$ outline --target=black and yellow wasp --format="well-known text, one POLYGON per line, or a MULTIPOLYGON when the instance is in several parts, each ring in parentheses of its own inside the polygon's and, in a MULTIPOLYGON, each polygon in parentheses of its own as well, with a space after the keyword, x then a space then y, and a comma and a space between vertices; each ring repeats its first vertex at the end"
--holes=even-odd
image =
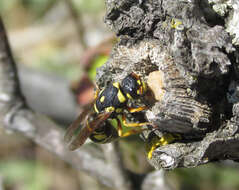
POLYGON ((124 137, 141 132, 143 128, 131 129, 127 132, 123 132, 120 119, 117 117, 122 116, 122 121, 125 127, 139 127, 150 124, 146 122, 142 123, 126 123, 126 117, 123 110, 127 109, 131 113, 135 112, 139 112, 147 108, 145 107, 140 107, 134 108, 128 107, 127 103, 129 99, 137 99, 143 96, 147 90, 147 86, 136 73, 131 73, 124 78, 121 83, 117 82, 111 83, 107 87, 100 91, 96 90, 94 103, 86 108, 71 125, 67 130, 65 137, 65 141, 69 143, 69 149, 74 150, 78 148, 85 143, 88 137, 94 142, 99 143, 105 143, 110 142, 119 137, 124 137), (111 119, 115 119, 117 122, 117 126, 116 128, 108 121, 111 119), (78 134, 74 134, 79 130, 78 134))

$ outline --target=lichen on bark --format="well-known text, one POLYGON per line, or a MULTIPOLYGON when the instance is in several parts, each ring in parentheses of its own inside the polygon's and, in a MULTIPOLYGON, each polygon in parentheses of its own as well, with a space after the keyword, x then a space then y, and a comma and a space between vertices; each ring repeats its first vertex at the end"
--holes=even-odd
POLYGON ((232 43, 238 46, 239 44, 239 1, 235 0, 208 0, 209 4, 211 5, 213 10, 219 15, 220 15, 225 22, 226 31, 229 32, 233 39, 232 38, 232 43))
MULTIPOLYGON (((146 97, 140 103, 146 104, 149 108, 144 114, 145 119, 153 123, 157 130, 150 128, 144 135, 146 142, 149 134, 175 133, 183 135, 182 141, 159 147, 153 152, 152 157, 149 161, 156 168, 172 169, 178 167, 193 167, 213 161, 226 159, 237 160, 239 156, 236 151, 239 145, 238 132, 238 118, 239 110, 237 93, 238 89, 238 70, 239 56, 237 43, 234 43, 236 35, 231 36, 228 30, 226 14, 219 14, 212 5, 219 2, 192 0, 182 0, 178 1, 172 0, 141 0, 137 1, 129 0, 106 0, 106 11, 105 21, 111 29, 115 32, 119 39, 113 50, 109 59, 105 65, 97 70, 97 83, 100 88, 106 86, 109 82, 122 80, 127 74, 134 72, 140 75, 147 82, 149 87, 152 82, 151 76, 153 72, 159 72, 158 88, 162 88, 158 95, 153 86, 151 91, 155 99, 146 97)), ((237 1, 231 1, 231 7, 237 6, 237 1)))

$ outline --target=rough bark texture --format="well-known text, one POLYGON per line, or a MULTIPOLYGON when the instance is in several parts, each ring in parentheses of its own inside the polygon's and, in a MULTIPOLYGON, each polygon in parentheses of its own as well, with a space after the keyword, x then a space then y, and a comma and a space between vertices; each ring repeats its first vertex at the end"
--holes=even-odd
POLYGON ((97 84, 102 87, 113 81, 120 81, 128 74, 132 72, 140 74, 150 87, 155 82, 150 80, 153 72, 158 71, 158 86, 161 90, 159 95, 155 90, 155 85, 151 90, 156 100, 151 99, 149 95, 140 101, 130 103, 133 104, 146 104, 149 108, 144 115, 145 119, 154 123, 157 129, 150 129, 143 134, 147 142, 152 134, 173 133, 180 134, 182 139, 171 144, 159 147, 154 151, 150 163, 156 168, 172 169, 178 167, 192 167, 217 160, 231 159, 236 161, 239 157, 238 152, 239 147, 238 126, 239 107, 238 102, 239 98, 238 75, 239 56, 238 47, 238 31, 239 27, 238 20, 238 1, 161 0, 141 0, 137 1, 131 0, 106 0, 107 11, 105 21, 111 29, 115 32, 119 39, 107 63, 97 71, 97 84), (214 9, 218 6, 224 7, 225 14, 214 9), (233 28, 229 23, 234 23, 233 28))
MULTIPOLYGON (((146 190, 152 187, 155 189, 170 189, 167 183, 164 182, 164 171, 153 172, 145 175, 140 175, 126 170, 123 164, 119 148, 116 143, 109 144, 103 149, 105 154, 94 146, 85 146, 73 152, 68 150, 66 144, 63 139, 64 131, 47 117, 37 113, 30 109, 26 103, 21 91, 19 82, 17 69, 8 41, 5 28, 0 16, 0 127, 4 127, 5 129, 13 132, 17 132, 32 140, 37 144, 48 150, 61 159, 67 162, 77 169, 83 171, 96 178, 98 181, 107 186, 115 189, 128 190, 139 189, 146 190), (157 178, 159 180, 151 180, 157 178)), ((22 81, 22 90, 26 89, 27 85, 22 81)), ((62 82, 62 88, 64 89, 66 83, 62 82)), ((22 76, 20 80, 24 80, 22 76)))

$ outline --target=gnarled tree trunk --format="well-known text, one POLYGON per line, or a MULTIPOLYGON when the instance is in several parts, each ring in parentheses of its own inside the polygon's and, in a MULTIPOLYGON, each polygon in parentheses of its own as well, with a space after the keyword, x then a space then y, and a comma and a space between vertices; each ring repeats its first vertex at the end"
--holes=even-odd
POLYGON ((239 1, 189 0, 141 0, 137 1, 129 0, 106 0, 107 11, 105 21, 115 32, 119 39, 107 63, 98 70, 97 81, 99 86, 104 86, 108 82, 121 80, 128 74, 132 72, 140 74, 147 82, 154 96, 155 102, 144 100, 144 102, 149 108, 145 113, 145 118, 154 124, 154 128, 143 134, 149 144, 153 135, 161 137, 164 133, 179 134, 181 138, 168 145, 157 147, 153 152, 149 161, 156 168, 172 169, 178 167, 193 167, 213 161, 227 159, 238 160, 239 156, 238 151, 239 147, 238 120, 239 113, 238 98, 238 54, 239 36, 238 32, 239 24, 239 1))

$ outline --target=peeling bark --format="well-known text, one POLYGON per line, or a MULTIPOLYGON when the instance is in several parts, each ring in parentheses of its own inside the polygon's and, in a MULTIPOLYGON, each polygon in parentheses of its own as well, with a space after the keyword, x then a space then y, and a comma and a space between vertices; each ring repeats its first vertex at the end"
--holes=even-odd
MULTIPOLYGON (((115 46, 110 58, 104 66, 97 70, 97 84, 102 87, 113 81, 120 81, 128 74, 132 72, 138 73, 148 84, 153 83, 150 77, 151 73, 158 71, 160 73, 158 87, 162 89, 158 94, 151 88, 154 97, 159 97, 152 102, 145 98, 140 102, 134 101, 130 104, 145 104, 150 108, 141 116, 155 124, 157 130, 150 128, 144 135, 147 143, 152 135, 160 136, 165 133, 181 134, 182 139, 170 144, 159 147, 153 152, 152 157, 149 161, 155 168, 173 169, 179 167, 193 167, 213 161, 229 159, 238 160, 237 152, 239 147, 238 130, 238 83, 238 66, 239 62, 238 55, 237 36, 228 31, 228 23, 232 22, 227 14, 218 14, 214 5, 220 3, 219 1, 195 0, 191 1, 159 0, 150 0, 134 1, 124 0, 120 1, 112 0, 106 0, 107 13, 104 20, 119 38, 119 42, 115 46)), ((226 10, 229 15, 236 14, 238 1, 230 1, 231 3, 226 10)))
POLYGON ((166 189, 170 189, 166 183, 155 183, 146 178, 148 175, 159 176, 163 182, 164 180, 163 171, 159 174, 150 173, 146 175, 139 175, 129 171, 124 168, 119 151, 118 146, 108 145, 105 150, 105 155, 102 154, 102 151, 91 146, 85 146, 78 150, 73 152, 68 150, 67 146, 63 140, 64 132, 61 128, 48 118, 45 116, 35 112, 29 108, 20 90, 20 84, 18 80, 18 74, 16 65, 14 61, 8 41, 5 29, 0 17, 0 126, 10 131, 19 133, 32 140, 37 144, 54 154, 61 159, 72 165, 72 167, 85 172, 91 176, 95 177, 99 182, 109 187, 130 190, 143 188, 144 189, 149 189, 153 184, 155 188, 160 187, 166 189))

